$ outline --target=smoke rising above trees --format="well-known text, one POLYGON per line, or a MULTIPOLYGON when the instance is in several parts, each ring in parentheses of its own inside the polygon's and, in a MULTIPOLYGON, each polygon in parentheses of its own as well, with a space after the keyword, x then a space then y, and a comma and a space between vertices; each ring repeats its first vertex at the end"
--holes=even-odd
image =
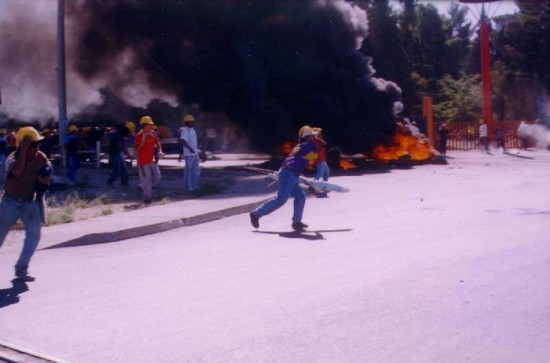
MULTIPOLYGON (((177 122, 183 111, 197 107, 204 111, 221 112, 247 132, 256 149, 268 151, 295 137, 297 128, 306 122, 322 127, 333 145, 341 145, 346 152, 366 152, 375 144, 389 139, 395 130, 394 117, 405 103, 405 115, 419 115, 423 95, 432 95, 436 105, 445 105, 445 111, 435 116, 468 115, 479 107, 454 101, 441 87, 451 88, 474 80, 477 71, 467 65, 480 63, 475 59, 476 42, 471 39, 473 27, 464 22, 464 11, 456 7, 450 19, 442 17, 430 6, 417 5, 414 0, 401 0, 403 12, 394 12, 385 1, 360 0, 351 2, 340 0, 278 1, 214 1, 75 0, 66 2, 67 89, 69 116, 75 120, 116 120, 135 119, 147 111, 160 120, 177 122)), ((55 46, 56 5, 50 0, 0 1, 0 69, 3 103, 0 107, 0 117, 43 122, 57 119, 57 98, 55 46)), ((521 14, 501 19, 493 30, 495 110, 497 117, 534 119, 539 97, 547 84, 544 60, 548 47, 544 31, 548 25, 548 8, 520 1, 521 14), (518 87, 523 84, 519 97, 509 89, 518 87), (535 40, 539 47, 523 48, 535 40)))
POLYGON ((177 103, 198 104, 203 111, 224 112, 232 121, 246 130, 254 147, 263 150, 271 150, 295 135, 297 128, 305 123, 320 126, 349 152, 364 151, 394 135, 394 114, 399 111, 400 89, 394 83, 374 78, 369 59, 358 50, 367 33, 366 11, 342 0, 254 2, 248 1, 126 1, 112 2, 81 2, 71 8, 73 15, 86 14, 80 19, 81 33, 76 68, 87 80, 109 77, 108 89, 119 95, 127 94, 129 89, 146 85, 156 93, 176 96, 177 103))

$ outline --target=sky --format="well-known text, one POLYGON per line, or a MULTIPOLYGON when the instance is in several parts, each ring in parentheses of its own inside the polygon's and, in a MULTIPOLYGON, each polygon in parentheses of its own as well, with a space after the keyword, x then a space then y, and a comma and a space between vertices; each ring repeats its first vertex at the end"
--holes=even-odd
MULTIPOLYGON (((483 5, 487 14, 491 17, 507 14, 513 14, 519 10, 514 1, 512 0, 503 0, 499 1, 486 2, 484 5, 478 4, 469 4, 459 3, 469 8, 469 16, 471 23, 476 24, 479 20, 479 16, 483 5)), ((431 4, 435 6, 440 14, 447 14, 450 4, 459 2, 455 0, 420 0, 419 4, 431 4)))

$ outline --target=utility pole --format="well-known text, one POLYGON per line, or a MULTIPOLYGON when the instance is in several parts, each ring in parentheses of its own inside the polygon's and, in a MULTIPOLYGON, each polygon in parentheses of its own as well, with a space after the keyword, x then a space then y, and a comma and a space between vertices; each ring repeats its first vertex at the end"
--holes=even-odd
POLYGON ((484 4, 483 6, 480 21, 481 61, 482 83, 483 107, 483 118, 487 126, 489 139, 491 140, 494 133, 493 127, 492 110, 492 93, 490 69, 490 57, 489 34, 489 20, 485 12, 484 4))
POLYGON ((482 115, 484 121, 487 125, 489 141, 491 140, 494 134, 493 130, 492 101, 492 92, 490 68, 490 38, 489 34, 490 20, 485 10, 485 3, 498 2, 502 0, 460 0, 458 2, 470 4, 481 3, 481 12, 479 21, 480 27, 480 47, 481 65, 482 87, 482 104, 483 108, 482 115))
POLYGON ((66 106, 66 82, 65 59, 65 34, 64 30, 65 8, 65 0, 58 0, 58 12, 57 35, 57 69, 58 91, 59 125, 58 123, 59 149, 63 168, 66 168, 66 159, 65 150, 63 146, 64 141, 67 131, 68 124, 66 106))

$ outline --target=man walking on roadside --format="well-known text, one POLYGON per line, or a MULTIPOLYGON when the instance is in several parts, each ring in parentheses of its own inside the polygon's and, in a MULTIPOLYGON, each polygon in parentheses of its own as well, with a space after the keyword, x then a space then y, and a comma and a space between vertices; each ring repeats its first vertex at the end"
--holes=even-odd
POLYGON ((179 141, 183 148, 183 156, 185 160, 184 177, 184 190, 188 192, 192 192, 199 189, 198 182, 200 175, 198 139, 196 131, 194 127, 195 118, 191 114, 187 114, 183 117, 184 125, 181 131, 179 141))
POLYGON ((36 280, 28 272, 28 266, 40 240, 42 217, 41 207, 42 197, 37 191, 50 182, 51 176, 51 166, 45 154, 39 151, 40 142, 43 138, 34 127, 27 126, 20 128, 16 135, 16 141, 17 149, 9 155, 5 165, 7 174, 2 199, 0 203, 0 246, 2 245, 10 229, 21 218, 25 229, 25 237, 22 251, 15 266, 15 275, 18 279, 27 282, 36 280))
POLYGON ((162 153, 162 146, 156 132, 154 132, 153 127, 154 123, 150 116, 143 116, 140 121, 140 125, 142 126, 142 130, 135 135, 135 146, 137 157, 138 172, 140 181, 140 187, 143 193, 144 201, 145 204, 150 204, 152 201, 152 189, 161 181, 161 176, 159 168, 154 159, 155 157, 155 147, 157 147, 161 155, 162 153))

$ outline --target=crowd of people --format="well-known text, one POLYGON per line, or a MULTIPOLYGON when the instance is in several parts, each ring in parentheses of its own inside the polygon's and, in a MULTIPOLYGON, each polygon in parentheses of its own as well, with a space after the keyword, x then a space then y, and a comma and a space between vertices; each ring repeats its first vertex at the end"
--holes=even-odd
MULTIPOLYGON (((127 158, 136 158, 139 180, 139 187, 142 192, 144 204, 150 204, 152 200, 152 189, 162 180, 158 161, 164 154, 155 123, 149 115, 140 118, 140 130, 135 130, 135 124, 131 122, 119 125, 112 129, 103 130, 92 128, 81 130, 75 125, 70 125, 60 147, 56 133, 46 128, 39 131, 32 126, 22 126, 15 132, 0 128, 0 175, 3 186, 3 191, 0 203, 0 248, 11 229, 18 220, 22 221, 25 231, 25 237, 20 255, 15 265, 15 277, 26 282, 36 279, 29 272, 29 264, 40 240, 41 226, 46 221, 44 195, 52 178, 52 162, 55 148, 62 147, 66 157, 67 181, 75 184, 81 159, 95 161, 98 156, 94 144, 103 139, 107 144, 107 152, 112 170, 106 182, 107 186, 112 186, 116 180, 120 179, 121 186, 128 186, 127 158), (83 145, 84 139, 90 143, 83 145)), ((180 141, 186 151, 186 166, 184 174, 186 189, 191 192, 197 190, 200 172, 198 170, 198 142, 196 133, 192 128, 195 119, 190 115, 184 115, 185 127, 181 130, 180 141)))
MULTIPOLYGON (((44 193, 52 178, 52 163, 61 146, 66 157, 66 178, 71 183, 77 183, 80 161, 98 161, 97 142, 105 144, 111 170, 105 185, 112 187, 119 178, 121 187, 129 185, 128 168, 135 159, 144 205, 152 202, 153 189, 161 180, 162 176, 158 164, 159 159, 165 157, 157 126, 151 116, 145 115, 139 120, 139 131, 131 120, 108 130, 92 127, 81 129, 71 124, 60 147, 57 132, 46 127, 40 131, 31 126, 20 127, 17 132, 0 129, 0 178, 3 182, 4 189, 0 203, 0 247, 9 231, 19 219, 23 222, 25 233, 23 248, 15 266, 15 276, 24 281, 33 281, 34 277, 27 272, 30 261, 39 241, 41 225, 45 222, 44 193)), ((298 142, 283 162, 278 172, 278 192, 274 197, 249 213, 251 225, 258 229, 260 219, 283 206, 291 195, 294 199, 294 204, 291 227, 298 232, 308 227, 302 220, 305 203, 305 192, 299 185, 299 178, 306 168, 312 166, 316 168, 315 180, 329 181, 330 169, 326 159, 327 142, 323 138, 323 130, 317 127, 303 126, 298 133, 298 142)), ((184 191, 192 193, 199 190, 200 166, 200 150, 194 115, 185 114, 177 138, 185 164, 182 178, 184 191)), ((452 136, 447 125, 443 123, 438 131, 440 152, 445 155, 447 148, 446 142, 452 136)), ((489 137, 487 124, 480 119, 478 132, 480 145, 489 153, 489 137)), ((500 127, 495 130, 496 145, 506 151, 504 132, 500 127)), ((529 140, 521 130, 527 126, 521 122, 517 133, 522 137, 522 147, 527 148, 529 140)), ((210 131, 210 139, 215 134, 210 131)))
MULTIPOLYGON (((82 130, 71 124, 60 147, 55 130, 45 128, 40 131, 31 126, 20 127, 16 132, 0 129, 1 169, 4 173, 2 178, 4 189, 0 203, 0 247, 13 226, 19 219, 24 223, 25 235, 22 250, 15 266, 15 277, 23 281, 32 281, 36 279, 29 273, 28 266, 39 242, 41 227, 46 220, 45 213, 44 194, 52 178, 52 163, 62 147, 66 158, 66 176, 69 183, 77 183, 80 161, 97 161, 98 156, 93 143, 102 142, 107 144, 106 150, 112 170, 105 184, 111 188, 118 179, 122 188, 129 185, 128 166, 135 158, 144 205, 152 203, 152 190, 162 179, 157 161, 164 156, 163 147, 154 120, 147 115, 140 118, 138 131, 133 122, 129 121, 112 129, 87 128, 82 130)), ((297 178, 307 165, 316 165, 318 170, 315 179, 328 180, 330 172, 326 159, 326 143, 322 138, 322 129, 305 126, 299 132, 300 141, 285 161, 279 173, 279 194, 269 202, 251 213, 252 224, 257 227, 259 218, 270 213, 284 204, 291 194, 295 199, 295 206, 292 227, 298 231, 307 227, 301 220, 305 203, 305 193, 298 185, 297 178)), ((198 134, 194 126, 196 118, 188 114, 183 117, 183 126, 179 131, 178 140, 185 163, 183 174, 183 188, 190 193, 199 190, 200 165, 198 134)))

